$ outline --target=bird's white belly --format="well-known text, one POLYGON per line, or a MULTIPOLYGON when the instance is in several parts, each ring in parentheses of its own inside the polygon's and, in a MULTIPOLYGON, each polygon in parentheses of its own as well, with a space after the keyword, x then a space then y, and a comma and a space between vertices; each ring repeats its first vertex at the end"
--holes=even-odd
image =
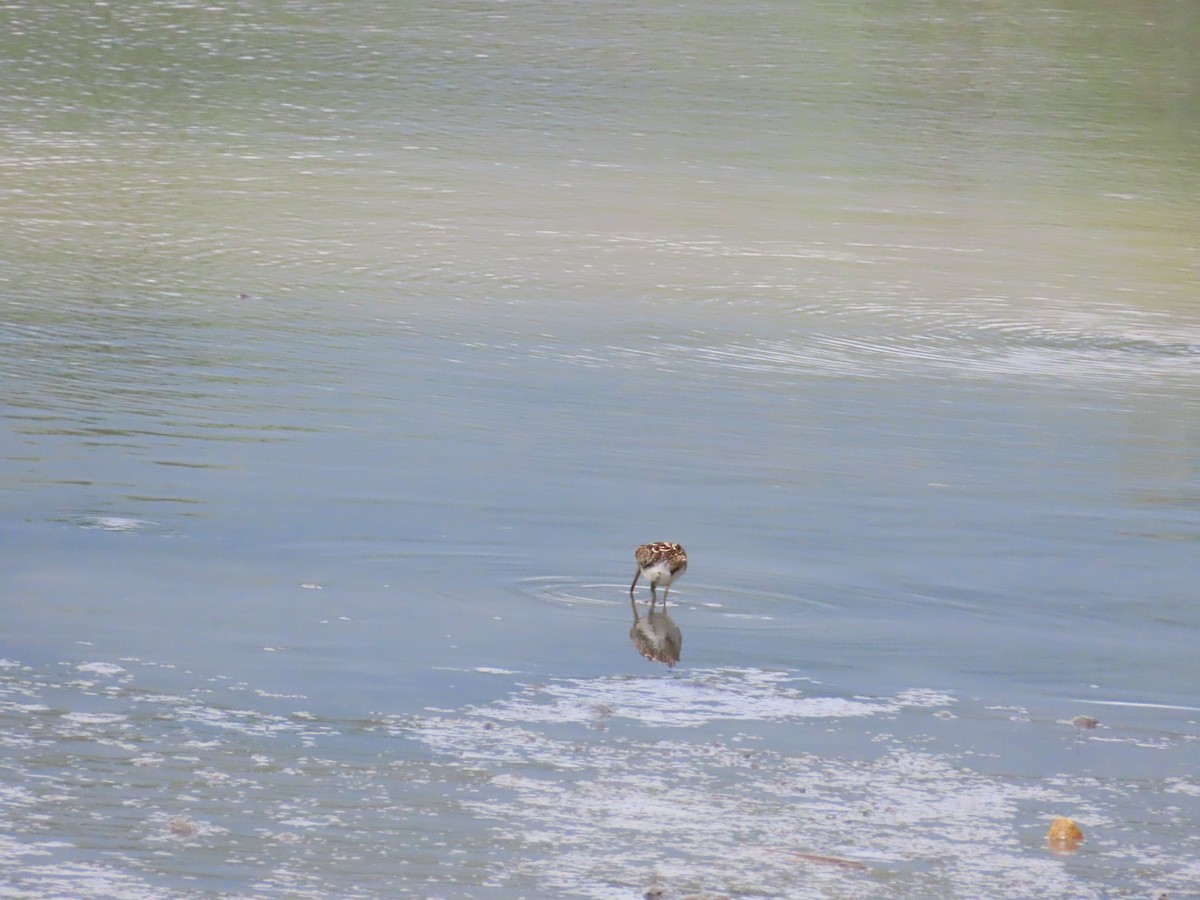
POLYGON ((661 561, 643 569, 642 571, 643 575, 656 585, 666 586, 671 584, 676 578, 683 574, 686 566, 671 574, 668 561, 661 561))

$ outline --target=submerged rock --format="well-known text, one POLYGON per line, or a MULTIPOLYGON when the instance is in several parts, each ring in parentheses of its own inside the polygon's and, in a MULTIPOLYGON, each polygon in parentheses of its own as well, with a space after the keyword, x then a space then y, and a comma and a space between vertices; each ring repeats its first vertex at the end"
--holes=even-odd
POLYGON ((172 837, 181 840, 186 840, 195 837, 199 832, 199 827, 196 823, 189 819, 181 816, 172 818, 168 823, 168 830, 172 837))

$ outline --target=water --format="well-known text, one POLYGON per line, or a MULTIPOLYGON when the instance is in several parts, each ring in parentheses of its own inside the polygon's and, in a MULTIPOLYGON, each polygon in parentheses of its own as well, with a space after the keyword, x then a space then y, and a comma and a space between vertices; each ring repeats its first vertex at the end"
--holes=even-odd
POLYGON ((0 12, 0 195, 6 231, 0 262, 0 543, 4 628, 0 640, 0 893, 25 897, 639 897, 650 891, 755 897, 1051 895, 1081 897, 1200 894, 1196 577, 1200 514, 1200 349, 1195 200, 1200 182, 1195 9, 886 4, 865 18, 832 4, 453 4, 431 9, 369 4, 11 4, 0 12), (670 597, 683 657, 672 669, 643 659, 629 640, 633 547, 660 538, 684 543, 691 563, 670 597), (1075 854, 1050 853, 1044 833, 1056 815, 1076 818, 1087 838, 1075 854))

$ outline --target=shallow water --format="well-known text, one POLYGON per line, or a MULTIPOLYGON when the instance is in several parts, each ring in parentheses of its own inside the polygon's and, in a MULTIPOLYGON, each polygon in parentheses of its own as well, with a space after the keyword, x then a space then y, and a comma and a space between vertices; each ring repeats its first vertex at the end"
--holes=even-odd
POLYGON ((0 262, 0 540, 5 628, 0 636, 0 892, 17 896, 622 897, 707 891, 739 897, 1200 894, 1196 567, 1200 533, 1200 338, 1195 10, 892 6, 864 21, 833 6, 466 3, 427 11, 365 2, 340 10, 141 3, 112 7, 10 4, 0 33, 7 89, 0 102, 6 250, 0 262), (633 546, 664 538, 688 547, 689 572, 670 592, 683 658, 673 669, 644 660, 629 640, 633 546), (1076 854, 1051 854, 1044 833, 1055 815, 1076 818, 1087 838, 1076 854))

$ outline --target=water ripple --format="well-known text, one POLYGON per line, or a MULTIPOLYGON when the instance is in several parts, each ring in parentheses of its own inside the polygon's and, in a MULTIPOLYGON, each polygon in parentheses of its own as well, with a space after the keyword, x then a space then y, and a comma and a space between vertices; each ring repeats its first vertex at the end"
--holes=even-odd
MULTIPOLYGON (((702 617, 699 621, 720 620, 722 627, 740 630, 770 628, 777 619, 835 610, 835 604, 811 597, 693 580, 686 585, 674 587, 669 596, 670 610, 684 609, 702 617)), ((516 593, 542 603, 590 610, 599 617, 611 618, 613 609, 622 609, 622 616, 628 611, 629 589, 627 585, 572 576, 540 576, 516 580, 511 586, 516 593)), ((647 594, 644 588, 637 596, 640 609, 645 609, 647 594)))

